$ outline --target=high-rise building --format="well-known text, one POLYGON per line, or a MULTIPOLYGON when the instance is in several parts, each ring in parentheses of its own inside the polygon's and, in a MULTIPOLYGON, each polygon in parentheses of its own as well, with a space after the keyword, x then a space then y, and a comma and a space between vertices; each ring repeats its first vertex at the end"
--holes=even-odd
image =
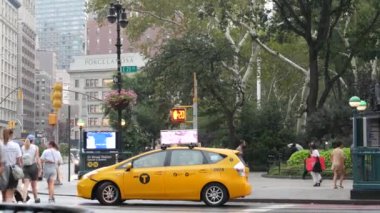
POLYGON ((22 126, 23 137, 24 136, 29 133, 34 132, 35 104, 35 68, 36 50, 35 43, 36 39, 35 24, 35 5, 33 0, 22 0, 19 10, 18 35, 18 79, 19 85, 23 91, 21 104, 18 105, 18 111, 20 115, 20 119, 22 126))
POLYGON ((56 51, 57 57, 57 63, 58 69, 68 69, 73 56, 85 55, 86 27, 85 28, 86 22, 85 4, 86 0, 36 0, 36 16, 37 32, 39 45, 39 49, 56 51))
POLYGON ((18 8, 22 5, 16 0, 2 0, 0 3, 2 9, 0 11, 0 36, 1 34, 0 43, 0 105, 0 123, 1 127, 6 127, 9 120, 13 120, 17 122, 17 125, 20 125, 20 119, 17 113, 17 109, 18 101, 17 96, 18 84, 17 59, 18 20, 18 8))

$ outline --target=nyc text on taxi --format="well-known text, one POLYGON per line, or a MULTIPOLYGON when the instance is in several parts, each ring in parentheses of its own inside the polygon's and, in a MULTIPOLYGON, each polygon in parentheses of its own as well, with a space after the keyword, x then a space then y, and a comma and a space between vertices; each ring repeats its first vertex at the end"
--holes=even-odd
POLYGON ((84 175, 78 183, 77 188, 78 196, 87 199, 97 199, 101 204, 110 205, 117 204, 129 199, 166 200, 181 200, 202 201, 211 206, 219 206, 231 199, 247 196, 251 193, 251 187, 248 180, 249 169, 245 166, 244 161, 239 158, 238 151, 227 149, 204 148, 196 147, 191 149, 186 147, 173 147, 165 149, 150 151, 136 156, 114 165, 98 169, 84 175))

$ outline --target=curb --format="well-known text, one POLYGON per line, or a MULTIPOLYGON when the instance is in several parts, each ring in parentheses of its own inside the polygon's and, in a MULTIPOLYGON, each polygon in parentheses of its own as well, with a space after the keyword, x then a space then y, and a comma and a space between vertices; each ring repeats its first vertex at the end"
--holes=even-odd
POLYGON ((297 199, 275 199, 247 198, 243 198, 241 199, 231 200, 228 202, 245 202, 266 203, 281 203, 302 204, 329 204, 348 205, 346 204, 355 205, 379 205, 379 200, 360 200, 356 199, 348 200, 317 200, 297 199))
MULTIPOLYGON (((260 176, 264 178, 279 179, 296 179, 300 180, 303 179, 302 177, 294 176, 276 175, 273 175, 263 174, 260 176)), ((350 176, 348 177, 343 178, 346 180, 352 180, 354 179, 350 176)), ((323 177, 322 175, 322 178, 328 180, 332 180, 332 177, 323 177)), ((313 179, 309 176, 308 176, 305 179, 313 179)))

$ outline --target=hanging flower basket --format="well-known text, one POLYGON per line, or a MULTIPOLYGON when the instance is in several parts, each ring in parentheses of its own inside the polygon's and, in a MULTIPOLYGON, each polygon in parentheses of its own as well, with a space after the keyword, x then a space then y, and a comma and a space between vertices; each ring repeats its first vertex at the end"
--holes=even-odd
POLYGON ((127 108, 135 104, 136 104, 137 94, 132 90, 128 90, 122 89, 119 94, 117 90, 113 90, 106 95, 105 98, 105 106, 111 108, 115 110, 127 108))

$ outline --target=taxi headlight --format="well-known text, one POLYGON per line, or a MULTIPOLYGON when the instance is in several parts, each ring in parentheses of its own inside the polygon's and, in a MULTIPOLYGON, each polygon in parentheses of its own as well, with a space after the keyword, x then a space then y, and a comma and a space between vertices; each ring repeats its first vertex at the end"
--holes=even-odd
POLYGON ((98 173, 98 172, 99 171, 96 170, 92 171, 88 173, 87 172, 84 176, 83 174, 83 178, 89 178, 94 175, 98 173))

